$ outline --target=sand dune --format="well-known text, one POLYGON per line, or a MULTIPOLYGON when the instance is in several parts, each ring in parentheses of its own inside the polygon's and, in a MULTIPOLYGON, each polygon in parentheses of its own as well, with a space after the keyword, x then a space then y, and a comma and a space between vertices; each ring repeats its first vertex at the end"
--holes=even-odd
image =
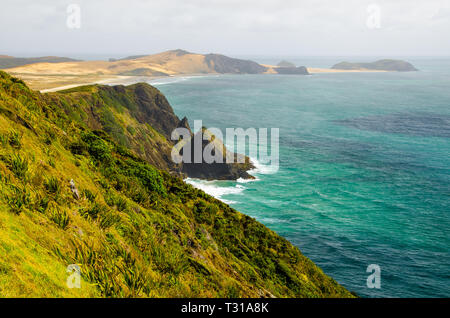
POLYGON ((8 69, 8 72, 15 74, 30 74, 53 75, 141 75, 154 76, 197 73, 212 73, 216 72, 205 62, 205 56, 200 54, 188 53, 180 53, 180 50, 175 50, 133 59, 120 60, 114 61, 86 61, 74 62, 52 63, 37 63, 8 69))

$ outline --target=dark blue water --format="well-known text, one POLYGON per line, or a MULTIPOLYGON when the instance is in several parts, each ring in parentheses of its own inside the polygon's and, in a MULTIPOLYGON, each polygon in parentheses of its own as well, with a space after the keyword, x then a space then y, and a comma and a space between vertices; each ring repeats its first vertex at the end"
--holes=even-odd
MULTIPOLYGON (((201 119, 204 125, 224 129, 228 127, 280 128, 280 169, 276 172, 262 165, 255 173, 259 180, 251 183, 189 181, 224 200, 240 211, 254 217, 293 243, 327 273, 349 289, 364 297, 450 297, 450 138, 450 60, 417 59, 411 61, 421 71, 412 73, 374 73, 318 74, 311 76, 253 75, 227 75, 159 80, 154 83, 168 98, 178 116, 187 116, 190 120, 201 119), (381 289, 369 289, 366 285, 368 264, 378 264, 381 269, 381 289)), ((312 66, 327 67, 332 62, 315 60, 312 66)))

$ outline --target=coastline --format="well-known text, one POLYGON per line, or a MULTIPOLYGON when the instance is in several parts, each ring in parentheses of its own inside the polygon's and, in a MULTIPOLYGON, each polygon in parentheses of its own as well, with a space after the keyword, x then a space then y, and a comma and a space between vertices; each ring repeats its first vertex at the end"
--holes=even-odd
POLYGON ((24 81, 33 89, 38 91, 42 93, 54 92, 81 86, 97 84, 114 85, 131 85, 140 82, 146 82, 161 79, 181 78, 186 77, 209 76, 215 76, 219 74, 182 74, 167 76, 111 76, 103 78, 95 79, 88 81, 75 81, 75 83, 65 85, 61 85, 55 86, 50 84, 46 85, 41 82, 38 84, 45 87, 40 89, 34 85, 27 76, 30 76, 27 74, 13 74, 24 81))
POLYGON ((131 76, 118 76, 116 77, 103 79, 101 80, 88 82, 84 82, 55 87, 44 89, 39 90, 41 93, 54 92, 58 91, 72 88, 80 86, 96 84, 115 84, 116 81, 119 84, 131 78, 131 76))
MULTIPOLYGON (((51 74, 45 74, 41 75, 25 73, 10 73, 13 75, 23 80, 29 87, 42 93, 55 92, 80 86, 97 84, 116 85, 129 85, 140 82, 146 82, 159 79, 166 79, 203 76, 214 76, 223 75, 225 74, 213 73, 194 73, 178 74, 167 76, 141 76, 107 75, 88 75, 66 74, 57 75, 51 74)), ((364 69, 358 70, 344 70, 325 68, 313 68, 307 67, 309 74, 344 73, 383 73, 389 71, 373 70, 368 70, 364 69)), ((275 73, 269 71, 259 75, 278 75, 275 73)))

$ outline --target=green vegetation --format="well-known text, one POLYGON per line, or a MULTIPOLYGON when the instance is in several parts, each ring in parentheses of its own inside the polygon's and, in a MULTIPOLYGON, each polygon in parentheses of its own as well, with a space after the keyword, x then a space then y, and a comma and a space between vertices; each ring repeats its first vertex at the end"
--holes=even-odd
MULTIPOLYGON (((87 105, 78 107, 78 113, 62 105, 68 93, 44 95, 32 91, 22 82, 16 80, 4 72, 0 73, 0 295, 6 297, 269 297, 353 297, 350 293, 325 274, 286 240, 253 219, 185 183, 182 179, 154 167, 132 147, 128 148, 112 135, 116 130, 107 132, 90 127, 90 113, 83 111, 87 105), (66 269, 69 264, 79 264, 82 276, 81 289, 69 289, 66 285, 67 274, 66 269), (73 179, 81 195, 76 197, 68 183, 73 179), (11 143, 11 132, 18 132, 21 148, 15 141, 11 143), (53 130, 49 143, 44 136, 53 130)), ((145 129, 133 122, 137 135, 147 139, 149 145, 162 138, 152 127, 145 129)), ((116 96, 111 92, 108 98, 124 114, 129 111, 120 92, 116 96)), ((77 100, 80 105, 87 100, 94 99, 98 87, 90 86, 80 89, 86 98, 77 100)), ((114 122, 130 125, 130 117, 114 110, 114 122)))

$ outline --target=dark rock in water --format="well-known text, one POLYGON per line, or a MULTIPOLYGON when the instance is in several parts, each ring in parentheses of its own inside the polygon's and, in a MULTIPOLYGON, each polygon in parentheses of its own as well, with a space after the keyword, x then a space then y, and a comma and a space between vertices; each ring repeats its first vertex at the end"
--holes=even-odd
POLYGON ((297 66, 293 63, 289 62, 285 60, 283 60, 276 65, 279 67, 283 67, 294 68, 297 66))
POLYGON ((342 62, 334 65, 331 69, 354 70, 364 70, 364 69, 368 70, 391 71, 405 72, 414 71, 418 71, 413 65, 405 61, 399 60, 385 59, 383 60, 379 60, 375 62, 369 63, 358 63, 342 62))
POLYGON ((267 69, 267 68, 255 62, 248 60, 244 60, 232 58, 223 55, 215 54, 205 54, 205 60, 209 67, 211 67, 218 73, 225 74, 223 73, 238 74, 257 74, 264 73, 267 69))
POLYGON ((282 67, 274 68, 275 71, 279 74, 299 75, 308 75, 310 74, 305 66, 300 66, 298 67, 282 67))
POLYGON ((202 140, 202 145, 201 149, 202 153, 208 144, 214 144, 214 150, 219 152, 214 152, 214 156, 222 158, 222 162, 220 163, 215 162, 211 163, 207 163, 203 157, 201 163, 194 163, 194 156, 195 146, 194 143, 194 135, 187 143, 185 147, 191 150, 191 154, 190 163, 183 163, 182 171, 190 177, 211 180, 236 180, 240 178, 247 179, 254 179, 254 177, 248 174, 247 171, 255 168, 247 156, 229 152, 221 140, 217 139, 204 127, 201 132, 197 132, 196 136, 202 140), (226 163, 227 154, 230 157, 234 158, 234 163, 226 163), (204 140, 203 136, 207 136, 208 140, 204 140))

